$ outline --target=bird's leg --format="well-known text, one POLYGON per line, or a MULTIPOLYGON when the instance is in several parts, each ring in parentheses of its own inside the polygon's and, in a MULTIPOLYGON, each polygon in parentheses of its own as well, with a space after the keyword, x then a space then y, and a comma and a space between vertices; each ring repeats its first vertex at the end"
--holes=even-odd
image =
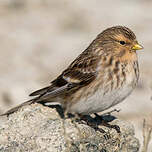
POLYGON ((79 122, 79 123, 87 125, 94 129, 96 130, 94 131, 101 131, 99 132, 104 133, 106 132, 102 129, 98 127, 98 123, 93 119, 95 118, 93 118, 89 115, 80 115, 79 113, 79 119, 80 117, 79 122))
POLYGON ((100 124, 97 125, 101 125, 106 126, 106 127, 115 129, 117 132, 117 133, 121 133, 120 128, 118 125, 112 125, 108 123, 112 121, 117 118, 113 116, 112 117, 109 113, 109 115, 105 115, 101 116, 96 113, 94 113, 96 117, 94 118, 99 121, 100 119, 100 124))

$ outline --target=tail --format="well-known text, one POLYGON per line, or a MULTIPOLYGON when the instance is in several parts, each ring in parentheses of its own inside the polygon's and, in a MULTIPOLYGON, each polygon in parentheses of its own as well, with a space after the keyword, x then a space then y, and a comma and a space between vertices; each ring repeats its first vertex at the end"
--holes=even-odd
POLYGON ((19 111, 17 110, 26 105, 29 105, 35 102, 36 102, 36 98, 35 98, 31 100, 29 100, 27 101, 9 110, 3 114, 0 115, 0 116, 4 116, 7 115, 7 116, 17 111, 19 111))

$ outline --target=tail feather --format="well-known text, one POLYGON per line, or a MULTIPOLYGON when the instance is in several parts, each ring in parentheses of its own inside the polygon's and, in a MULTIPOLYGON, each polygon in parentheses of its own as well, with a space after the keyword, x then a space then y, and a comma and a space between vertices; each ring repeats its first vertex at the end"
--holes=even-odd
POLYGON ((35 102, 35 99, 31 99, 33 100, 29 100, 11 109, 6 112, 5 113, 0 115, 1 116, 3 116, 7 115, 7 116, 15 112, 23 106, 28 105, 29 105, 35 102))
POLYGON ((44 88, 43 88, 31 93, 29 96, 35 96, 44 94, 50 87, 46 87, 44 88))

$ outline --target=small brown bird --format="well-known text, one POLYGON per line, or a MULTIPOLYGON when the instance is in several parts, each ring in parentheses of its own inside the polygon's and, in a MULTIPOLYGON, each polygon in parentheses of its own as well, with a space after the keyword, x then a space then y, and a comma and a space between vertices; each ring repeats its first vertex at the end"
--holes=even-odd
POLYGON ((138 60, 137 57, 136 50, 139 50, 143 48, 142 46, 138 44, 135 34, 128 28, 123 26, 117 26, 106 29, 98 35, 94 41, 90 44, 88 48, 84 51, 71 63, 67 69, 62 72, 49 86, 41 89, 30 94, 30 96, 36 96, 35 98, 20 105, 10 110, 2 115, 7 115, 16 111, 22 106, 34 103, 39 103, 56 102, 60 104, 66 112, 71 113, 82 114, 82 115, 95 113, 103 111, 121 102, 128 96, 129 96, 137 84, 139 76, 138 60))

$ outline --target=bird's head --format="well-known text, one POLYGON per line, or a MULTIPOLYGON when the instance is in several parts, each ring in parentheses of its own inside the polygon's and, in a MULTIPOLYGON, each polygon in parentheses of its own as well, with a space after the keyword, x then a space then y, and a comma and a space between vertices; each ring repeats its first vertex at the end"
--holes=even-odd
POLYGON ((121 58, 125 60, 130 58, 131 59, 132 57, 136 57, 136 50, 140 50, 144 48, 138 43, 138 42, 135 35, 129 28, 122 26, 116 26, 114 27, 108 28, 98 35, 94 42, 95 42, 96 46, 102 49, 97 49, 100 50, 101 50, 101 52, 113 54, 113 55, 121 58))

